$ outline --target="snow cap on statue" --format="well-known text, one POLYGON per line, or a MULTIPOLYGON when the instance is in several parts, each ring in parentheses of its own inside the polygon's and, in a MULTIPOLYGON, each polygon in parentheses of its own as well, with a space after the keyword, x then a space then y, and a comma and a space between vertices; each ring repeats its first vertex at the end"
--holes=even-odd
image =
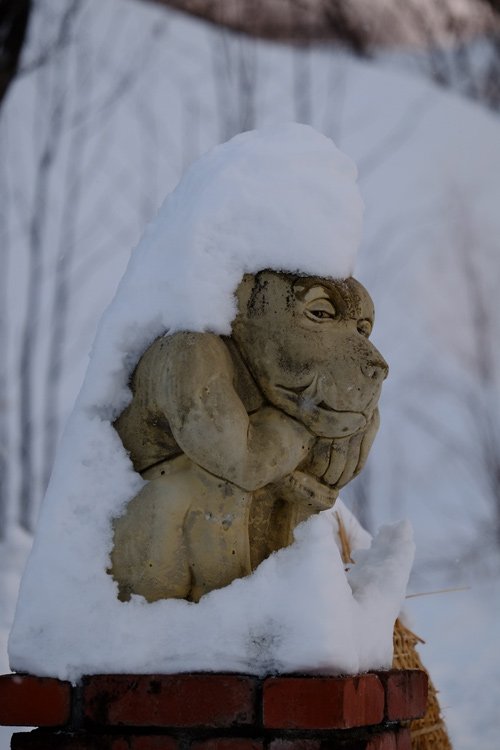
POLYGON ((92 384, 88 397, 92 403, 115 404, 115 416, 124 408, 129 397, 128 380, 131 370, 149 343, 162 333, 180 330, 207 331, 228 336, 236 311, 235 291, 244 274, 268 269, 321 277, 346 278, 352 275, 361 236, 363 205, 357 182, 357 167, 330 139, 308 126, 291 123, 243 133, 214 148, 191 165, 176 188, 166 199, 132 255, 113 302, 102 318, 82 396, 87 400, 87 381, 93 381, 92 372, 94 363, 99 367, 99 395, 92 384), (117 357, 123 361, 121 388, 117 391, 117 357), (103 370, 111 375, 106 388, 103 370))
POLYGON ((361 235, 363 206, 357 182, 357 169, 353 162, 336 147, 332 141, 309 126, 293 123, 240 134, 204 155, 191 166, 175 190, 167 199, 136 250, 135 257, 144 268, 155 268, 161 281, 172 281, 178 299, 168 311, 165 323, 170 329, 210 330, 228 335, 235 314, 234 291, 244 273, 252 273, 268 268, 284 271, 338 278, 352 276, 361 235))

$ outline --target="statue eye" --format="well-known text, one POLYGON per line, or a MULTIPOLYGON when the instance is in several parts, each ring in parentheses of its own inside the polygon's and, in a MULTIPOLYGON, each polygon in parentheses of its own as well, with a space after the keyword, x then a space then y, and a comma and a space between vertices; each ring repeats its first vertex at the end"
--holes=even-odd
POLYGON ((334 319, 336 315, 336 311, 332 303, 328 299, 322 298, 309 303, 305 311, 306 316, 312 320, 317 321, 332 319, 334 319))
POLYGON ((372 331, 372 323, 369 319, 365 319, 357 321, 357 329, 360 334, 366 337, 369 337, 372 331))

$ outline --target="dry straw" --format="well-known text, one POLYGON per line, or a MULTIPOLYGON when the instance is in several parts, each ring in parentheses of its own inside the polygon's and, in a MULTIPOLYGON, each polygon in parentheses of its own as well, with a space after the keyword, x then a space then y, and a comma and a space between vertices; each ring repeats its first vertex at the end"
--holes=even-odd
MULTIPOLYGON (((410 722, 412 750, 452 750, 452 746, 442 717, 436 689, 427 670, 423 664, 416 648, 417 644, 425 642, 414 633, 398 618, 395 623, 394 632, 394 646, 393 667, 399 669, 420 669, 427 673, 429 681, 429 688, 427 710, 423 718, 410 722)), ((339 513, 337 513, 338 528, 341 545, 341 552, 344 563, 352 563, 350 543, 345 526, 339 513)))

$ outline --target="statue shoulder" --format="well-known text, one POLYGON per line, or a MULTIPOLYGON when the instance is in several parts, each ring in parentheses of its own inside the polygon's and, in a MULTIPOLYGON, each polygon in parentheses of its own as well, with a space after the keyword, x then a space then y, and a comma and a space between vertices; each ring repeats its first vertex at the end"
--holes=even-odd
POLYGON ((174 437, 170 426, 171 418, 177 414, 179 406, 196 397, 196 393, 210 377, 227 375, 227 379, 232 379, 232 363, 227 348, 217 335, 209 333, 180 332, 159 337, 149 346, 139 360, 131 379, 132 400, 116 421, 114 425, 131 457, 136 470, 142 473, 149 467, 161 461, 170 459, 182 453, 174 437))
POLYGON ((156 339, 149 347, 142 356, 135 371, 132 382, 132 390, 144 384, 144 379, 153 380, 157 383, 165 383, 165 378, 175 380, 179 377, 183 378, 191 374, 205 372, 216 369, 221 374, 225 371, 232 376, 232 361, 227 347, 219 336, 213 333, 203 332, 180 331, 173 334, 167 334, 156 339))

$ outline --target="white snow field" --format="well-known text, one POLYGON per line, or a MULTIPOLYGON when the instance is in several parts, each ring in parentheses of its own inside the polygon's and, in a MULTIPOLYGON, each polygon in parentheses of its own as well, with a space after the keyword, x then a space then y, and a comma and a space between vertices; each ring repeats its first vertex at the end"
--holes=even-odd
MULTIPOLYGON (((403 517, 411 519, 417 544, 416 575, 409 589, 415 593, 468 582, 472 591, 408 600, 407 609, 425 643, 420 652, 438 686, 456 750, 497 750, 500 653, 497 647, 499 589, 486 581, 495 561, 492 537, 494 514, 473 413, 499 412, 498 379, 485 383, 478 370, 471 286, 479 283, 487 327, 485 340, 498 340, 500 324, 496 301, 500 275, 497 239, 500 234, 500 121, 484 110, 417 79, 373 62, 360 62, 325 45, 306 51, 245 39, 167 10, 125 0, 88 3, 68 44, 50 64, 68 73, 63 125, 47 185, 39 274, 42 282, 40 308, 32 323, 38 327, 33 423, 40 457, 52 300, 56 262, 62 248, 69 253, 70 296, 58 412, 61 423, 66 419, 81 385, 98 319, 113 295, 133 247, 163 199, 195 157, 240 131, 293 120, 306 121, 329 137, 358 164, 366 213, 356 274, 373 295, 378 313, 373 340, 391 366, 381 403, 382 425, 367 469, 360 475, 370 499, 371 527, 403 517), (84 66, 85 85, 78 85, 78 65, 84 66), (478 702, 486 683, 489 696, 478 702)), ((9 178, 2 208, 8 210, 9 263, 4 264, 10 325, 4 356, 9 369, 8 420, 12 452, 19 439, 16 409, 20 401, 18 365, 26 309, 31 217, 36 201, 36 169, 45 135, 53 131, 51 86, 59 79, 35 71, 22 77, 10 93, 2 113, 2 179, 9 178)), ((19 477, 13 452, 8 541, 1 544, 0 580, 11 579, 0 600, 0 615, 5 639, 13 616, 16 583, 22 565, 15 526, 19 477)), ((42 37, 66 3, 50 0, 51 18, 35 26, 27 51, 27 63, 45 49, 42 37)), ((50 579, 43 583, 50 596, 50 579)))

